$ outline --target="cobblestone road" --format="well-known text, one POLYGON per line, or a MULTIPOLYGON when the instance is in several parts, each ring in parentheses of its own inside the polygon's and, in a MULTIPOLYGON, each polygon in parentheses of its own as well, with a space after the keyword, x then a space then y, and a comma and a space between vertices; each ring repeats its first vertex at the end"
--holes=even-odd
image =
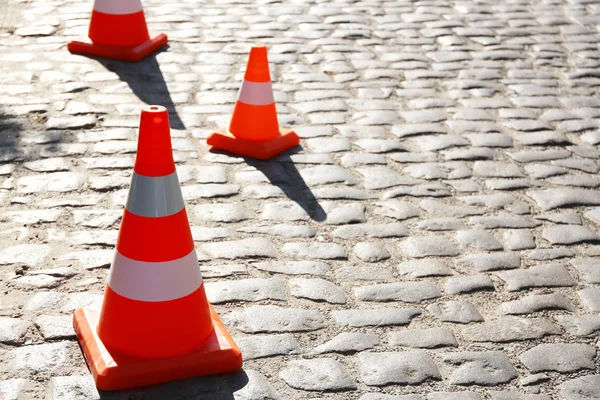
POLYGON ((177 399, 246 400, 279 399, 431 400, 600 399, 600 373, 597 355, 600 326, 599 168, 600 2, 588 0, 499 1, 268 0, 144 1, 150 28, 169 33, 170 48, 136 65, 69 55, 65 43, 86 31, 92 2, 3 0, 0 5, 0 205, 0 399, 177 399), (245 371, 231 376, 202 378, 124 393, 97 393, 70 326, 73 309, 100 301, 131 176, 139 111, 144 104, 163 104, 171 110, 176 158, 209 297, 244 351, 245 371), (268 44, 281 124, 294 127, 302 138, 302 149, 267 163, 209 153, 204 140, 213 128, 227 124, 251 42, 268 44))

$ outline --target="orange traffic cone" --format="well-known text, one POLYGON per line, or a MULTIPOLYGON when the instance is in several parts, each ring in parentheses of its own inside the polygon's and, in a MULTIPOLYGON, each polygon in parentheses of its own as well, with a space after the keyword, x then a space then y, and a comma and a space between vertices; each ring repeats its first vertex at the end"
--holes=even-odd
POLYGON ((68 43, 68 50, 73 53, 79 53, 94 56, 133 62, 139 61, 167 44, 168 38, 164 33, 149 33, 142 6, 141 0, 95 0, 91 18, 88 36, 72 41, 68 43))
POLYGON ((207 299, 173 159, 167 110, 163 107, 151 106, 142 110, 138 148, 130 191, 120 228, 114 260, 111 266, 101 311, 85 308, 77 310, 74 315, 74 328, 97 386, 100 390, 114 390, 143 386, 191 377, 233 371, 242 367, 241 353, 207 299))
POLYGON ((266 46, 262 45, 254 45, 251 50, 244 79, 235 106, 229 128, 219 130, 208 137, 207 143, 217 149, 225 150, 239 155, 262 159, 268 159, 299 144, 299 137, 292 130, 279 127, 270 77, 266 46))

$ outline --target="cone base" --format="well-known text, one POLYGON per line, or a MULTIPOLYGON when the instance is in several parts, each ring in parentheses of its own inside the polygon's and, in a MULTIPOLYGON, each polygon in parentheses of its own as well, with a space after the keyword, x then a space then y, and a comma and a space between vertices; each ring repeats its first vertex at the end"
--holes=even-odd
POLYGON ((214 331, 202 346, 187 354, 174 357, 162 358, 138 358, 118 354, 106 348, 96 333, 99 311, 88 308, 79 309, 75 311, 73 321, 76 334, 88 365, 98 389, 107 391, 125 389, 158 384, 192 377, 217 374, 239 370, 242 366, 242 354, 211 305, 210 309, 214 331))
POLYGON ((168 36, 162 33, 150 32, 150 38, 144 42, 134 47, 116 46, 112 46, 97 44, 93 42, 87 37, 81 37, 68 43, 68 50, 73 53, 119 60, 131 62, 137 62, 153 53, 167 44, 168 40, 168 36))
POLYGON ((236 138, 225 129, 221 129, 211 134, 207 139, 207 144, 216 149, 223 150, 242 156, 246 156, 262 160, 267 160, 293 147, 299 145, 300 141, 298 135, 292 130, 279 127, 280 135, 273 139, 265 141, 254 141, 236 138))

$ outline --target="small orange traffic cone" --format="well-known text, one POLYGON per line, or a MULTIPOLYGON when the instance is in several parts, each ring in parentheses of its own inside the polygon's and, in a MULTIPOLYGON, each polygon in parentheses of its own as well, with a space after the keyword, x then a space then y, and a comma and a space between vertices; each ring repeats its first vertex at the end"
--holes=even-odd
POLYGON ((206 143, 216 149, 225 150, 239 155, 262 159, 268 159, 299 144, 299 138, 296 133, 289 129, 279 127, 270 76, 266 47, 262 45, 254 45, 251 50, 244 79, 234 109, 229 129, 221 129, 211 134, 206 143))
POLYGON ((74 315, 74 328, 97 387, 102 390, 115 390, 156 384, 195 376, 208 375, 237 370, 242 366, 241 352, 223 325, 207 299, 173 159, 167 110, 163 107, 151 106, 142 110, 137 154, 131 186, 120 228, 114 260, 111 266, 101 311, 85 308, 77 310, 74 315))
POLYGON ((164 33, 149 33, 142 6, 141 0, 95 0, 91 18, 88 36, 72 41, 68 43, 68 50, 73 53, 77 53, 132 62, 139 61, 167 44, 168 38, 164 33))

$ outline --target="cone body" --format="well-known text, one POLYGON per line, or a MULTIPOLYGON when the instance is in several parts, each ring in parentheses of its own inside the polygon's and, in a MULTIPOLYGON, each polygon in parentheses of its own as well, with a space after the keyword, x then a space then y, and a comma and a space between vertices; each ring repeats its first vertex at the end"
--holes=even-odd
POLYGON ((100 314, 87 310, 77 310, 74 321, 75 329, 99 389, 109 390, 156 383, 192 376, 235 370, 241 365, 241 355, 207 300, 182 195, 173 160, 167 111, 164 107, 151 106, 142 111, 137 153, 132 182, 117 241, 115 255, 111 268, 100 314))
POLYGON ((90 22, 88 37, 75 40, 69 43, 68 47, 71 52, 127 61, 138 61, 167 44, 167 37, 163 34, 151 34, 148 30, 142 6, 141 0, 95 0, 90 22))
POLYGON ((215 132, 207 138, 207 143, 215 148, 246 156, 262 159, 268 159, 286 150, 299 144, 299 138, 293 131, 279 127, 271 81, 266 47, 257 45, 251 49, 245 75, 234 109, 228 130, 222 130, 215 132))

